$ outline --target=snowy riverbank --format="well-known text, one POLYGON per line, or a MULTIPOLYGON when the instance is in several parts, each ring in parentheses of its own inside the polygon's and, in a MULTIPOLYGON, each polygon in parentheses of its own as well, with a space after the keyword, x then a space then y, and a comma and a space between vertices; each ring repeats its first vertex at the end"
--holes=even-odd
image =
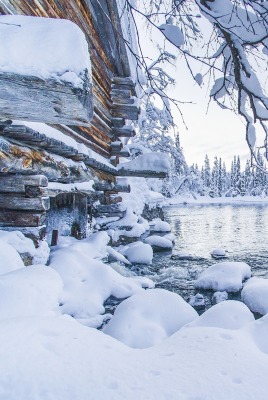
MULTIPOLYGON (((178 295, 165 290, 153 288, 154 283, 145 277, 123 276, 102 261, 107 255, 108 235, 103 231, 81 241, 69 238, 61 238, 58 246, 52 251, 49 266, 37 264, 25 268, 18 255, 27 252, 32 252, 35 262, 40 262, 41 258, 37 258, 31 243, 20 234, 5 234, 0 238, 5 249, 0 262, 0 286, 1 290, 0 323, 0 395, 0 399, 55 400, 121 399, 128 400, 136 399, 213 400, 248 400, 253 399, 266 400, 268 389, 267 377, 268 369, 268 320, 267 315, 256 321, 252 313, 244 303, 233 301, 224 301, 212 307, 200 317, 193 308, 178 295), (104 302, 110 295, 125 299, 117 310, 114 317, 105 313, 104 302), (103 332, 92 327, 110 320, 103 332)), ((258 298, 251 287, 260 283, 253 281, 245 293, 249 305, 258 298)), ((250 276, 250 270, 247 266, 247 273, 241 275, 240 280, 250 276)), ((262 287, 264 300, 267 288, 262 287)), ((216 279, 221 280, 220 269, 216 279)))
POLYGON ((217 197, 213 198, 206 196, 201 196, 193 194, 194 195, 183 195, 175 196, 165 201, 165 205, 191 204, 239 204, 243 205, 250 204, 259 204, 268 205, 268 196, 264 197, 258 196, 247 196, 225 197, 217 197))

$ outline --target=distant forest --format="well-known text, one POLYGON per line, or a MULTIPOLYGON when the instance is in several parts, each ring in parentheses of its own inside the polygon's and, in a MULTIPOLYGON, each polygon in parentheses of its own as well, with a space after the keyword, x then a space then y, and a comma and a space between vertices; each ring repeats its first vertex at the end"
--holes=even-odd
POLYGON ((230 197, 250 195, 251 196, 268 196, 268 169, 266 172, 266 166, 263 157, 258 153, 258 163, 260 167, 251 167, 251 164, 249 160, 246 162, 245 169, 241 170, 240 156, 234 156, 231 166, 231 171, 227 171, 225 163, 221 158, 215 157, 212 164, 206 154, 204 162, 200 170, 197 164, 192 165, 189 170, 191 178, 188 182, 190 191, 203 196, 218 197, 230 197))

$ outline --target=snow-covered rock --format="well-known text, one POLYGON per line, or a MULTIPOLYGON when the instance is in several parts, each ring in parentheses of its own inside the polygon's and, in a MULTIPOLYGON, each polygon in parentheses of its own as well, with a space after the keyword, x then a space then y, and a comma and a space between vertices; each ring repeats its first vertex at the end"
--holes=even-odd
POLYGON ((266 279, 255 277, 253 277, 247 281, 241 293, 241 297, 243 302, 248 306, 251 311, 259 313, 263 315, 268 313, 268 279, 266 279))
POLYGON ((190 297, 189 302, 189 304, 193 307, 198 309, 206 307, 205 306, 205 300, 203 295, 199 293, 198 293, 195 295, 190 297))
POLYGON ((123 250, 123 254, 131 263, 144 264, 150 264, 152 263, 153 255, 153 251, 152 247, 148 244, 139 241, 129 245, 123 250))
POLYGON ((150 229, 151 231, 160 232, 169 232, 171 231, 171 227, 169 223, 165 221, 163 221, 159 219, 155 219, 149 223, 150 225, 150 229))
POLYGON ((242 287, 242 282, 246 279, 250 278, 251 274, 251 269, 249 265, 243 262, 222 262, 213 265, 209 267, 200 274, 198 278, 195 282, 195 286, 198 288, 207 289, 212 289, 217 291, 238 292, 242 287))
POLYGON ((175 243, 176 237, 173 233, 169 232, 171 233, 164 234, 163 237, 169 240, 173 243, 175 243))
POLYGON ((216 304, 220 303, 220 302, 228 300, 228 293, 225 291, 218 291, 214 293, 212 297, 212 302, 216 304))
POLYGON ((198 316, 197 312, 177 294, 161 289, 154 289, 139 293, 122 302, 117 308, 113 317, 103 329, 105 333, 111 336, 133 348, 143 348, 150 347, 160 342, 178 330, 187 323, 197 318, 198 316))
POLYGON ((248 308, 243 303, 238 301, 228 300, 215 305, 206 311, 197 319, 186 326, 189 327, 214 327, 228 329, 232 330, 235 329, 239 329, 251 322, 254 321, 254 317, 248 308))
POLYGON ((173 246, 172 242, 168 239, 167 238, 156 235, 151 235, 144 240, 144 242, 150 244, 152 247, 154 251, 161 251, 170 250, 174 247, 173 246))
POLYGON ((212 257, 217 259, 226 258, 227 254, 226 256, 226 251, 222 248, 216 248, 218 249, 214 249, 211 253, 211 255, 212 257))

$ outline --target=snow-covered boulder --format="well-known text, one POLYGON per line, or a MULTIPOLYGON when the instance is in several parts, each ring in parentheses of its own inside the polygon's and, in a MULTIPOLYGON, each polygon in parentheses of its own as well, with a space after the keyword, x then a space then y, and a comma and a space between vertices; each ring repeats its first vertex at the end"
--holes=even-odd
POLYGON ((149 223, 150 225, 150 230, 156 232, 169 232, 171 231, 171 227, 169 223, 165 221, 163 221, 159 219, 155 219, 149 223))
POLYGON ((210 289, 218 291, 237 292, 242 288, 242 282, 246 279, 250 278, 251 274, 251 269, 249 265, 243 262, 222 262, 213 265, 209 267, 200 274, 198 278, 195 282, 195 287, 205 289, 210 289))
POLYGON ((171 233, 164 234, 164 235, 163 237, 169 240, 173 243, 175 243, 176 237, 173 233, 169 232, 171 233))
POLYGON ((189 302, 189 304, 193 307, 197 309, 203 309, 205 306, 205 300, 203 295, 199 293, 198 293, 195 295, 190 297, 189 302))
POLYGON ((226 258, 227 257, 226 252, 223 248, 216 248, 218 249, 214 249, 211 253, 211 256, 216 259, 226 258))
POLYGON ((247 281, 241 293, 241 297, 243 302, 248 306, 251 311, 259 313, 263 315, 268 313, 268 279, 259 278, 257 277, 253 277, 247 281))
POLYGON ((63 285, 61 278, 52 268, 36 265, 14 271, 0 277, 0 319, 20 317, 25 317, 45 315, 53 315, 57 309, 59 304, 59 298, 62 291, 63 285))
POLYGON ((117 308, 113 317, 104 328, 104 332, 131 347, 136 348, 145 348, 150 347, 160 342, 180 329, 181 327, 197 318, 198 316, 197 312, 177 294, 161 289, 153 289, 144 291, 136 294, 121 303, 117 308))
POLYGON ((152 247, 148 244, 138 241, 127 246, 123 251, 123 255, 132 263, 142 264, 146 264, 148 265, 152 263, 153 256, 153 252, 152 247))
POLYGON ((165 251, 170 250, 174 247, 173 246, 172 242, 168 239, 167 238, 156 235, 151 235, 144 240, 144 242, 150 244, 152 247, 154 251, 165 251))
POLYGON ((228 293, 225 291, 218 291, 214 293, 212 297, 212 302, 216 304, 220 303, 220 302, 228 300, 228 293))
POLYGON ((202 314, 199 318, 187 325, 187 327, 214 327, 234 330, 235 329, 239 329, 250 322, 254 321, 254 317, 248 308, 243 303, 238 301, 228 300, 215 305, 202 314))

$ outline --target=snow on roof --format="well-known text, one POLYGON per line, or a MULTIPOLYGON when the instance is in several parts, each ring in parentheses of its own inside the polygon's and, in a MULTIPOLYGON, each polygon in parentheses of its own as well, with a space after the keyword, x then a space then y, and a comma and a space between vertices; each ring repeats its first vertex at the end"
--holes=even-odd
POLYGON ((169 170, 170 166, 170 157, 166 154, 153 152, 151 153, 144 154, 128 162, 123 163, 119 164, 119 168, 121 169, 130 170, 134 170, 138 171, 149 170, 159 172, 166 172, 169 170))
POLYGON ((0 55, 0 72, 7 72, 30 76, 35 76, 44 79, 58 79, 72 83, 76 87, 82 87, 85 72, 90 73, 91 67, 87 43, 84 34, 77 25, 70 21, 62 19, 58 19, 13 15, 0 16, 0 34, 1 38, 0 55))

